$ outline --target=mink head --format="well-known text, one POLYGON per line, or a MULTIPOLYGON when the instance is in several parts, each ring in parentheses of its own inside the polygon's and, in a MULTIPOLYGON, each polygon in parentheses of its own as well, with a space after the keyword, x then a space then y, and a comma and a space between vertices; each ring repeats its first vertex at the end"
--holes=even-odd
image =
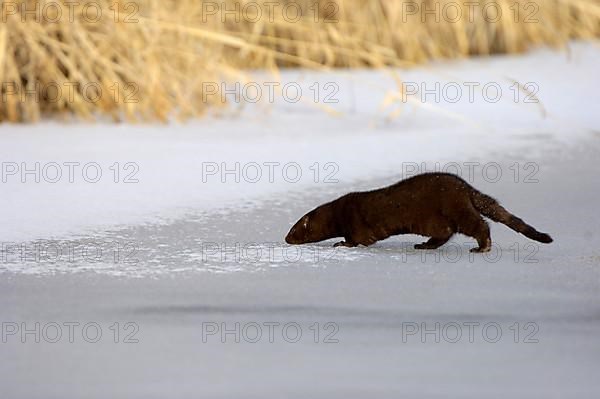
POLYGON ((304 215, 300 220, 298 220, 290 230, 284 240, 289 244, 303 244, 316 242, 335 237, 334 231, 334 227, 331 215, 331 209, 319 207, 304 215))

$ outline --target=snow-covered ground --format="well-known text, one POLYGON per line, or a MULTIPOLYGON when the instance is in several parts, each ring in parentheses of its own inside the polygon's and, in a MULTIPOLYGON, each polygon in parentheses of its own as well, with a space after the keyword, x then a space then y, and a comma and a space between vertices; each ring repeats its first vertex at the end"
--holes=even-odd
POLYGON ((2 191, 0 198, 0 241, 22 241, 43 238, 60 238, 118 226, 175 219, 194 212, 239 205, 306 188, 331 186, 331 180, 346 183, 381 177, 397 179, 409 163, 461 162, 474 159, 496 163, 510 156, 513 151, 526 148, 530 156, 540 156, 550 149, 562 148, 599 129, 600 79, 596 70, 600 62, 600 51, 592 44, 573 44, 569 52, 538 51, 530 55, 438 64, 409 71, 396 71, 410 94, 418 86, 425 95, 411 94, 402 100, 391 72, 368 71, 324 73, 287 72, 283 76, 287 94, 275 94, 269 103, 269 83, 248 83, 240 88, 247 99, 253 99, 252 86, 261 89, 264 101, 254 106, 239 107, 241 115, 193 122, 182 125, 97 125, 46 123, 36 125, 0 126, 0 151, 2 191), (515 86, 515 81, 537 93, 533 98, 515 86), (295 87, 303 88, 298 103, 288 102, 297 97, 295 87))
POLYGON ((416 86, 431 90, 424 105, 418 95, 396 98, 393 74, 370 71, 323 73, 285 72, 283 81, 303 88, 302 102, 289 103, 276 96, 275 104, 244 106, 236 117, 215 118, 178 125, 70 125, 0 126, 0 159, 3 173, 0 200, 0 319, 2 323, 0 378, 4 398, 155 397, 524 397, 591 398, 600 395, 600 256, 598 155, 600 148, 600 78, 596 73, 600 52, 593 44, 573 43, 569 52, 538 51, 528 55, 443 63, 398 73, 410 91, 416 86), (556 241, 549 245, 535 243, 499 224, 491 225, 494 250, 487 256, 468 253, 475 242, 459 235, 439 251, 414 252, 412 245, 423 238, 412 236, 393 237, 368 248, 332 248, 330 242, 292 248, 282 241, 291 224, 312 207, 349 191, 384 186, 414 172, 437 168, 456 172, 540 230, 550 233, 556 241), (536 92, 539 103, 524 103, 527 92, 514 86, 514 80, 536 92), (456 87, 462 87, 462 99, 454 102, 456 87), (497 102, 491 101, 498 86, 503 91, 497 102), (435 83, 440 82, 439 101, 434 98, 435 83), (340 102, 324 104, 327 95, 340 102), (96 169, 103 173, 94 184, 96 169), (28 173, 39 162, 39 172, 28 173), (319 104, 312 103, 318 89, 319 104))

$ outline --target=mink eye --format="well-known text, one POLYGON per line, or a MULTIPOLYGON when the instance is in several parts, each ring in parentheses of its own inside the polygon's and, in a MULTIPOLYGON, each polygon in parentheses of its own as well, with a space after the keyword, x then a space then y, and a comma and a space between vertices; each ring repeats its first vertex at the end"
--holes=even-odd
POLYGON ((308 216, 305 216, 303 220, 303 228, 307 229, 308 228, 308 224, 309 220, 308 216))

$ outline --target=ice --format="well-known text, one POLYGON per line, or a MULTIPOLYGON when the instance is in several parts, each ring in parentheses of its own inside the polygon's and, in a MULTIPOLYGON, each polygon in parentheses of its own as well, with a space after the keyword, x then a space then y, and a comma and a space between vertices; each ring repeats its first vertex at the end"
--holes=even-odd
POLYGON ((397 118, 385 118, 399 104, 381 105, 392 88, 392 78, 380 72, 364 71, 318 73, 287 71, 283 79, 304 84, 339 82, 340 103, 327 105, 341 113, 335 118, 311 104, 278 102, 270 107, 248 106, 236 117, 163 125, 66 125, 54 121, 32 126, 0 126, 0 158, 4 162, 98 162, 109 178, 98 182, 21 183, 17 174, 0 185, 0 240, 5 246, 0 268, 1 376, 3 398, 216 398, 397 397, 443 398, 592 398, 600 396, 600 231, 598 160, 600 79, 596 73, 600 52, 591 44, 573 43, 569 54, 545 50, 518 57, 500 57, 439 64, 400 73, 405 82, 498 81, 511 97, 511 80, 537 83, 546 118, 539 104, 514 104, 512 97, 493 104, 485 102, 430 103, 430 108, 409 102, 397 118), (367 248, 332 248, 333 240, 299 247, 287 246, 282 239, 292 224, 309 209, 350 191, 386 186, 412 171, 415 166, 459 165, 464 178, 540 231, 548 232, 555 240, 550 246, 534 242, 500 224, 490 224, 494 250, 486 255, 468 253, 476 242, 459 234, 440 250, 417 252, 411 246, 424 238, 410 235, 393 237, 367 248), (298 162, 304 174, 300 181, 223 182, 212 175, 202 183, 202 163, 298 162), (138 183, 114 183, 111 168, 115 161, 122 167, 129 161, 139 166, 138 183), (323 181, 327 161, 336 164, 335 183, 323 181), (81 329, 96 322, 103 335, 93 344, 94 328, 85 337, 81 329), (495 162, 503 173, 497 180, 484 169, 495 162), (79 323, 70 343, 67 322, 79 323), (317 161, 321 173, 316 183, 310 167, 317 161), (238 324, 240 333, 222 336, 223 329, 234 330, 238 324), (57 324, 62 338, 51 344, 57 324), (268 327, 278 323, 271 343, 268 327), (257 324, 263 335, 253 343, 257 324), (58 260, 55 248, 68 248, 58 260), (36 323, 40 323, 38 344, 34 332, 36 323), (303 335, 293 343, 297 326, 303 335), (467 176, 469 162, 478 163, 467 176))

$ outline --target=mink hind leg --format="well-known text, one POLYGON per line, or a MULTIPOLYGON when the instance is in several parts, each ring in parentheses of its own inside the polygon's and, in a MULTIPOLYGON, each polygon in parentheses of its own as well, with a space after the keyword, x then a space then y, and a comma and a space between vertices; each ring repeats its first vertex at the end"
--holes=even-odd
POLYGON ((459 226, 460 232, 477 240, 478 246, 477 248, 472 248, 469 252, 489 252, 491 249, 491 239, 489 225, 480 215, 480 214, 473 209, 473 212, 468 214, 465 218, 463 218, 459 226))

